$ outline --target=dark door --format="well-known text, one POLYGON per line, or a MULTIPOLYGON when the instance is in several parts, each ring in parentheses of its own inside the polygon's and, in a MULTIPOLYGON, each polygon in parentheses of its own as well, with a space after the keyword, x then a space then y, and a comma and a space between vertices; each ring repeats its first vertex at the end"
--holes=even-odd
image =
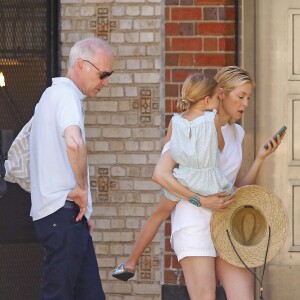
MULTIPOLYGON (((0 87, 0 151, 5 157, 11 143, 16 135, 33 114, 35 106, 45 88, 51 84, 51 77, 59 75, 58 64, 58 30, 59 0, 0 0, 0 75, 4 75, 5 86, 0 87)), ((21 189, 17 184, 8 183, 8 192, 0 201, 0 299, 7 300, 31 300, 38 299, 41 282, 41 269, 43 258, 43 251, 36 240, 32 220, 29 215, 30 209, 30 194, 21 189)))

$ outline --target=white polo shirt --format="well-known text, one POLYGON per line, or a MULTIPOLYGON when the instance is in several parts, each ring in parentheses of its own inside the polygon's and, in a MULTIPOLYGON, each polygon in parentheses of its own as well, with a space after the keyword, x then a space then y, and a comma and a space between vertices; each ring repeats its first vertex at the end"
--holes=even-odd
MULTIPOLYGON (((49 215, 61 208, 65 203, 68 193, 75 187, 76 183, 75 177, 68 159, 64 131, 68 126, 75 125, 80 127, 84 141, 85 141, 84 114, 82 106, 82 100, 86 97, 69 78, 63 77, 58 78, 53 78, 51 87, 47 88, 36 106, 30 136, 30 170, 31 192, 31 200, 32 204, 30 214, 34 221, 40 219, 49 215)), ((89 187, 87 210, 85 214, 86 218, 90 217, 92 210, 92 203, 90 189, 89 187)))

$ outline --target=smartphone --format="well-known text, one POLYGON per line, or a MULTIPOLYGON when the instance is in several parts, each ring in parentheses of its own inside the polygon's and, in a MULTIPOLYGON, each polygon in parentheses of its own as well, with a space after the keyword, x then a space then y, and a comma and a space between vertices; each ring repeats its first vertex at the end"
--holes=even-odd
MULTIPOLYGON (((280 136, 282 136, 285 131, 286 131, 287 127, 286 126, 282 126, 284 127, 281 127, 278 131, 273 137, 273 138, 277 143, 277 138, 278 134, 280 136)), ((268 148, 268 145, 266 144, 265 143, 264 147, 267 151, 268 148)))

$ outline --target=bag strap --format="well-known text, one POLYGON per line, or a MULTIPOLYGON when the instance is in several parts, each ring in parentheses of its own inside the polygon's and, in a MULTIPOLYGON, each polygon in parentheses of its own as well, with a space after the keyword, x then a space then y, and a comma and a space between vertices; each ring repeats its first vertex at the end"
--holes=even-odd
POLYGON ((228 230, 226 230, 229 240, 235 252, 240 260, 247 269, 254 277, 260 284, 260 300, 264 300, 263 295, 263 279, 265 271, 266 264, 267 258, 268 253, 270 244, 271 230, 270 225, 268 228, 268 241, 265 255, 262 275, 260 280, 256 275, 245 263, 241 257, 238 253, 232 241, 228 230))

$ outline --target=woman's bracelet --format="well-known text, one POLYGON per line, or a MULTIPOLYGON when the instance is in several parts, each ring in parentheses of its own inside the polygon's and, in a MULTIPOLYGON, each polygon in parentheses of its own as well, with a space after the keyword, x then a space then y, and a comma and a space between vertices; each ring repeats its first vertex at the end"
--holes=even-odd
POLYGON ((196 195, 194 195, 189 198, 188 199, 189 202, 197 207, 201 207, 200 196, 195 194, 196 195))

